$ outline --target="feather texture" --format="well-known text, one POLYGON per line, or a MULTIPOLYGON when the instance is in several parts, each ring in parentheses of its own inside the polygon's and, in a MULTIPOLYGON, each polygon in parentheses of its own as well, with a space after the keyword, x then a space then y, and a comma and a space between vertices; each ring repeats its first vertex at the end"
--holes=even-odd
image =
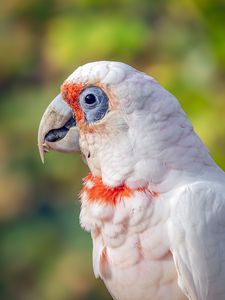
MULTIPOLYGON (((215 163, 194 130, 176 98, 151 77, 123 63, 102 61, 87 64, 74 71, 62 85, 62 96, 77 118, 77 125, 79 129, 79 145, 82 156, 90 168, 91 174, 84 181, 84 186, 81 193, 81 207, 80 220, 81 226, 91 234, 93 241, 93 266, 95 276, 103 280, 115 300, 180 300, 184 299, 197 300, 225 300, 225 174, 215 163), (86 123, 79 97, 82 89, 91 86, 101 90, 107 100, 107 113, 95 122, 86 123)), ((47 111, 44 120, 48 120, 47 115, 56 104, 52 105, 47 111)), ((53 111, 54 117, 60 109, 53 111)), ((66 119, 62 112, 60 119, 66 119)), ((43 157, 43 146, 40 151, 43 157)), ((46 131, 41 128, 41 133, 46 131)), ((63 149, 67 148, 65 143, 63 149)))

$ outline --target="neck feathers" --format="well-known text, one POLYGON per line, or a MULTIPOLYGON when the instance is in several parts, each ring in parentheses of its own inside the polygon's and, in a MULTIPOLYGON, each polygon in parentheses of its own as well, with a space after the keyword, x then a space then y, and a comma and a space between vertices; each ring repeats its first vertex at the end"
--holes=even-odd
POLYGON ((152 197, 155 197, 159 195, 155 192, 151 191, 144 187, 137 188, 133 188, 133 189, 129 187, 124 184, 114 187, 111 187, 104 184, 101 177, 95 176, 93 176, 90 172, 89 175, 84 178, 84 185, 81 191, 81 199, 83 194, 85 194, 86 198, 89 202, 96 202, 100 203, 105 204, 115 205, 123 199, 125 198, 127 199, 132 198, 132 197, 135 193, 136 192, 144 192, 146 191, 151 194, 152 197))

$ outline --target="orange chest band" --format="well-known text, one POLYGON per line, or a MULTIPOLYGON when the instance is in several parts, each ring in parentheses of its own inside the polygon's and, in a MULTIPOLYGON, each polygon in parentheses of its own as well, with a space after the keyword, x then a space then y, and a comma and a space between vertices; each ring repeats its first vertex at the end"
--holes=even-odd
POLYGON ((101 177, 95 177, 90 173, 89 175, 84 178, 84 185, 81 191, 81 194, 85 192, 87 195, 88 201, 93 202, 99 202, 114 205, 118 202, 123 198, 131 198, 134 194, 136 191, 141 192, 149 191, 148 192, 152 195, 150 196, 154 197, 158 196, 158 194, 150 191, 145 188, 140 188, 132 189, 126 186, 127 185, 122 185, 115 187, 109 187, 103 184, 102 179, 101 177))

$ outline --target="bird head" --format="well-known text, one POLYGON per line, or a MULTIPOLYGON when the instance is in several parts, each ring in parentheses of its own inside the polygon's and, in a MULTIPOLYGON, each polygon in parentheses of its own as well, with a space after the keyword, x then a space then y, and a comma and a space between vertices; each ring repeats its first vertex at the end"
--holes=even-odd
POLYGON ((179 160, 190 165, 191 159, 186 151, 193 141, 189 138, 193 131, 192 127, 175 97, 163 88, 151 77, 123 63, 101 61, 99 62, 89 63, 76 69, 62 84, 60 93, 50 104, 43 116, 39 127, 38 142, 41 158, 44 159, 44 152, 50 150, 65 152, 80 152, 84 160, 88 165, 93 176, 100 176, 105 185, 113 187, 123 184, 132 187, 141 187, 151 184, 157 190, 156 186, 164 182, 168 172, 172 170, 180 171, 181 167, 178 163, 179 160), (186 152, 186 162, 183 158, 186 152))

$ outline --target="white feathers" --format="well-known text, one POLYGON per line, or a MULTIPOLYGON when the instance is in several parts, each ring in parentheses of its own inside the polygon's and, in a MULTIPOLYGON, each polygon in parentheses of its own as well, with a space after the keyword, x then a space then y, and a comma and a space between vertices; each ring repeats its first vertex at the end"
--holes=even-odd
MULTIPOLYGON (((87 163, 94 176, 101 176, 103 184, 110 188, 124 185, 134 191, 131 196, 124 196, 113 205, 101 201, 91 202, 86 191, 81 196, 82 207, 80 217, 81 225, 93 235, 93 263, 95 276, 103 279, 116 300, 143 300, 158 299, 177 300, 183 299, 200 300, 225 300, 225 175, 213 161, 191 125, 176 98, 162 87, 152 78, 124 64, 115 62, 94 62, 77 69, 66 81, 73 83, 95 84, 103 87, 109 98, 109 111, 102 120, 96 122, 90 132, 80 130, 80 144, 83 154, 91 153, 87 163)), ((92 189, 92 183, 87 183, 86 188, 92 189)))
POLYGON ((109 68, 109 71, 106 76, 105 75, 102 81, 101 81, 102 83, 107 85, 108 84, 113 85, 118 84, 123 81, 126 75, 125 71, 121 68, 111 66, 113 67, 109 68))
POLYGON ((80 142, 81 149, 85 156, 91 153, 91 157, 87 161, 89 167, 93 174, 100 176, 105 184, 111 186, 117 186, 124 182, 130 187, 144 186, 148 185, 158 191, 169 191, 173 186, 183 184, 183 176, 187 176, 201 174, 202 170, 206 165, 217 168, 213 162, 204 146, 199 140, 185 114, 182 110, 176 98, 163 88, 152 78, 122 63, 101 61, 87 64, 77 69, 66 81, 76 83, 94 84, 104 86, 111 105, 110 110, 103 119, 97 123, 103 127, 95 125, 95 130, 91 133, 81 133, 80 142), (178 176, 180 171, 182 176, 178 176), (172 177, 177 181, 171 180, 172 177))
MULTIPOLYGON (((176 286, 177 277, 171 254, 169 250, 169 242, 167 236, 167 222, 169 214, 169 204, 164 197, 158 196, 154 198, 149 191, 137 191, 130 197, 124 197, 119 200, 115 206, 104 204, 98 201, 91 203, 86 196, 86 192, 82 193, 81 198, 82 205, 80 218, 81 224, 85 229, 91 231, 93 242, 93 267, 96 278, 101 277, 104 281, 109 290, 116 299, 135 300, 140 299, 144 300, 157 299, 155 300, 167 299, 172 300, 177 299, 185 299, 176 286)), ((86 183, 86 187, 90 186, 86 183)))
POLYGON ((224 253, 225 245, 225 234, 224 230, 225 224, 225 206, 224 183, 216 183, 205 180, 191 184, 174 191, 174 197, 171 201, 172 212, 169 224, 169 233, 171 240, 171 247, 177 267, 179 276, 179 283, 184 292, 192 299, 205 300, 209 300, 213 299, 222 300, 225 298, 225 257, 224 253))

